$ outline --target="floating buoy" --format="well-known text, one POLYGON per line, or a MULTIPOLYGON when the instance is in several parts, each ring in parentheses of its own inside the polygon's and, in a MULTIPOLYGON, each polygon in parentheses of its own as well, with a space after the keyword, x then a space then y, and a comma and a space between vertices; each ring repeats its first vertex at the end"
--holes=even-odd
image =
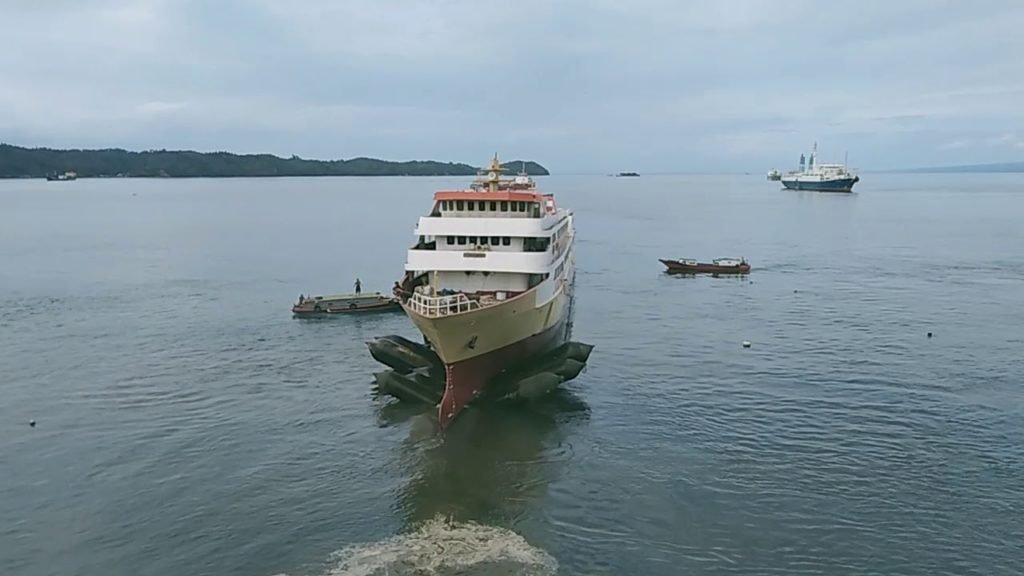
POLYGON ((747 341, 743 341, 742 346, 745 348, 750 348, 751 346, 751 342, 747 341))
POLYGON ((36 423, 37 422, 33 419, 30 419, 29 424, 30 427, 35 427, 36 423))

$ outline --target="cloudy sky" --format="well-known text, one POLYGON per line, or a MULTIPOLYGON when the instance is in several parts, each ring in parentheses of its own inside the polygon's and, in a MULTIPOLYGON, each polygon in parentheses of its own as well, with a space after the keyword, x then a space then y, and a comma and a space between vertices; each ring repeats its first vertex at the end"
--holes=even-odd
POLYGON ((865 169, 1024 159, 1024 0, 364 0, 0 0, 0 141, 29 146, 156 148, 261 152, 319 158, 435 159, 483 163, 496 150, 505 158, 534 158, 557 172, 717 172, 788 168, 817 139, 823 160, 841 161, 847 151, 852 165, 865 169))

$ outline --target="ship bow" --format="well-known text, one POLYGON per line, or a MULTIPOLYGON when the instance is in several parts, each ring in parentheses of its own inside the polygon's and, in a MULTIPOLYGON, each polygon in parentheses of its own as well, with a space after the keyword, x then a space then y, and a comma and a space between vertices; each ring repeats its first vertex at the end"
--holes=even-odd
POLYGON ((485 386, 501 369, 484 361, 465 361, 445 366, 446 381, 444 394, 438 408, 438 420, 441 428, 446 429, 457 416, 474 400, 481 394, 485 386))
POLYGON ((471 403, 481 395, 487 385, 506 368, 517 367, 532 357, 560 344, 565 341, 569 297, 563 292, 551 300, 538 306, 532 293, 524 294, 519 298, 466 313, 438 318, 425 317, 406 307, 410 317, 431 344, 445 366, 445 391, 438 409, 440 427, 445 428, 471 403))

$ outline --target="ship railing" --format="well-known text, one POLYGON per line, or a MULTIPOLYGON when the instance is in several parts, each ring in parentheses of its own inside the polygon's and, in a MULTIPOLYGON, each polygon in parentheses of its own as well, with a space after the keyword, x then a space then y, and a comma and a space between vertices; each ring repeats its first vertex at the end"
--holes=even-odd
POLYGON ((451 315, 479 309, 480 305, 477 301, 469 299, 465 294, 459 293, 450 295, 430 296, 416 292, 408 301, 408 307, 422 316, 431 317, 438 317, 451 315))

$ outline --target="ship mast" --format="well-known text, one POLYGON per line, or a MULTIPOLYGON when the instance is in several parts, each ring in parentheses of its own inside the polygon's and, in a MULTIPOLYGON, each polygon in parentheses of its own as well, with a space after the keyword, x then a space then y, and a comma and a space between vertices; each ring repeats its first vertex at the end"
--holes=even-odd
POLYGON ((498 154, 495 153, 488 168, 487 178, 488 184, 488 190, 491 192, 497 192, 500 178, 500 173, 505 170, 501 165, 498 159, 498 154))

